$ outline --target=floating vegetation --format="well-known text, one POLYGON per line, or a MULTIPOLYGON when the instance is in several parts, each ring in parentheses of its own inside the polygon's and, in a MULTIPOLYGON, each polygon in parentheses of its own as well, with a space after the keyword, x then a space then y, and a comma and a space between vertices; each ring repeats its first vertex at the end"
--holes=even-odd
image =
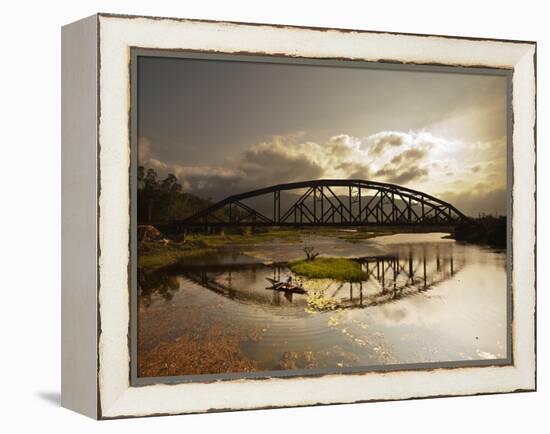
POLYGON ((283 354, 279 363, 279 369, 285 369, 313 368, 317 367, 317 362, 316 357, 312 351, 288 351, 283 354))
POLYGON ((257 370, 257 364, 242 353, 241 342, 247 339, 254 341, 260 339, 260 335, 255 333, 246 333, 236 327, 229 327, 219 321, 208 325, 200 324, 195 330, 184 333, 174 339, 168 340, 162 340, 154 347, 148 350, 140 347, 140 355, 138 359, 139 375, 149 377, 181 375, 195 375, 209 373, 244 372, 257 370), (196 333, 199 328, 201 333, 196 333))
POLYGON ((305 310, 309 313, 313 313, 334 310, 338 308, 338 302, 337 300, 326 295, 326 290, 312 290, 314 291, 309 291, 306 297, 307 306, 305 310))
POLYGON ((360 360, 357 355, 344 351, 340 346, 333 346, 324 350, 314 351, 309 350, 303 351, 288 351, 284 352, 279 362, 278 369, 309 369, 313 368, 344 367, 357 366, 360 360))
POLYGON ((334 314, 330 317, 327 323, 328 327, 335 327, 341 324, 341 323, 347 316, 347 312, 341 309, 337 309, 334 314))
MULTIPOLYGON (((342 333, 346 337, 348 341, 361 347, 365 347, 369 345, 369 341, 365 336, 368 325, 362 321, 355 319, 349 320, 349 312, 338 308, 333 315, 332 314, 327 323, 328 326, 334 328, 342 333), (355 330, 351 332, 350 328, 355 329, 358 327, 364 331, 355 330)), ((378 353, 380 351, 377 346, 372 349, 378 353)))

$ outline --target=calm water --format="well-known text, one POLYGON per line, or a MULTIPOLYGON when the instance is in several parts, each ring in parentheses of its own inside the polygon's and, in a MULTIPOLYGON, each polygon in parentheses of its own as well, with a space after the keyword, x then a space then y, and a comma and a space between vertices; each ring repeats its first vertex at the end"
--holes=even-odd
MULTIPOLYGON (((212 338, 211 326, 223 331, 214 336, 220 342, 231 339, 241 357, 252 362, 255 370, 271 370, 305 368, 331 368, 388 364, 506 358, 506 252, 470 245, 459 244, 443 238, 447 234, 433 233, 384 236, 352 243, 332 237, 309 237, 294 245, 272 242, 260 245, 227 248, 203 257, 195 257, 176 267, 149 273, 140 272, 139 352, 154 354, 160 346, 172 357, 186 348, 176 346, 183 335, 190 342, 212 338), (322 255, 358 258, 368 278, 358 283, 344 283, 326 279, 298 279, 309 292, 322 290, 326 296, 336 300, 338 309, 315 313, 308 307, 307 296, 268 290, 266 277, 285 279, 292 272, 279 263, 305 257, 302 248, 311 245, 322 255)), ((192 373, 232 372, 232 365, 193 366, 192 373)), ((201 356, 184 363, 201 364, 201 356)), ((189 373, 184 367, 180 368, 179 374, 189 373)))

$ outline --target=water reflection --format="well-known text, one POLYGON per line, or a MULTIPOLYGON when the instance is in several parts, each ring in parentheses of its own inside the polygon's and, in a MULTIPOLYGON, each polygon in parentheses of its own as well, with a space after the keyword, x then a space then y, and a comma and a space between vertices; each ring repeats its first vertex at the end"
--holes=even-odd
MULTIPOLYGON (((466 264, 465 256, 455 258, 452 245, 428 249, 424 246, 397 249, 394 254, 367 256, 356 258, 366 276, 365 280, 358 282, 342 282, 329 279, 304 279, 299 276, 293 276, 296 281, 310 291, 322 289, 328 297, 338 300, 338 308, 362 308, 386 303, 425 291, 444 281, 454 277, 466 264)), ((178 275, 216 294, 239 302, 268 305, 275 308, 294 303, 299 307, 304 305, 305 295, 268 290, 267 276, 277 280, 282 280, 293 274, 285 263, 266 264, 249 261, 241 261, 239 256, 231 255, 236 262, 224 260, 211 263, 196 259, 187 264, 151 272, 139 271, 139 285, 143 306, 148 307, 151 303, 151 296, 156 293, 169 302, 180 286, 178 275)))
POLYGON ((140 295, 140 300, 143 305, 147 307, 151 305, 153 294, 157 294, 167 301, 171 301, 174 296, 174 293, 180 288, 180 284, 176 274, 164 272, 148 272, 143 269, 138 269, 138 276, 140 295))
POLYGON ((266 289, 270 284, 265 278, 283 280, 292 274, 284 261, 303 258, 303 244, 270 243, 221 249, 204 256, 193 256, 178 266, 155 271, 139 270, 139 326, 140 370, 147 376, 325 367, 365 366, 392 363, 411 363, 502 358, 506 356, 507 328, 506 256, 504 251, 495 251, 477 246, 458 244, 443 238, 444 234, 409 234, 375 238, 357 244, 320 237, 305 240, 304 244, 315 245, 322 255, 352 258, 360 264, 366 276, 361 282, 343 282, 327 279, 303 279, 292 276, 310 295, 287 293, 266 289), (336 310, 311 312, 311 295, 320 291, 336 303, 336 310))
MULTIPOLYGON (((438 284, 455 276, 465 266, 465 258, 463 257, 456 262, 451 249, 446 249, 442 252, 437 248, 433 257, 427 256, 426 248, 417 253, 411 248, 405 257, 398 255, 391 256, 367 257, 359 259, 362 269, 367 275, 367 279, 357 284, 346 284, 349 288, 349 297, 340 300, 340 307, 363 307, 381 304, 420 292, 428 290, 438 284)), ((338 295, 345 285, 341 283, 332 297, 338 295)))

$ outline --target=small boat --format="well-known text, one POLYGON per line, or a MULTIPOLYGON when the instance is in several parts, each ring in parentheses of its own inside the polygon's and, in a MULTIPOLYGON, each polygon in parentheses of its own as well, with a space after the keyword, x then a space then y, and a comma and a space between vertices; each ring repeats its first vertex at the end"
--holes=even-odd
POLYGON ((266 280, 272 284, 274 286, 279 285, 283 285, 281 284, 285 283, 278 280, 272 278, 266 277, 266 280))
POLYGON ((304 294, 308 292, 302 287, 288 282, 281 281, 267 277, 266 279, 273 285, 265 289, 274 290, 304 294))

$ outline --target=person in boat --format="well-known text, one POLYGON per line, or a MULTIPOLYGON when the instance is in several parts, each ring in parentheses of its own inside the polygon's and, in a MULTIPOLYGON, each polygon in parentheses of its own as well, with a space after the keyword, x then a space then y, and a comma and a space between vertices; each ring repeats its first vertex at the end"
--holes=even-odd
POLYGON ((293 279, 291 275, 286 279, 285 286, 289 288, 290 288, 294 286, 293 283, 293 279))

